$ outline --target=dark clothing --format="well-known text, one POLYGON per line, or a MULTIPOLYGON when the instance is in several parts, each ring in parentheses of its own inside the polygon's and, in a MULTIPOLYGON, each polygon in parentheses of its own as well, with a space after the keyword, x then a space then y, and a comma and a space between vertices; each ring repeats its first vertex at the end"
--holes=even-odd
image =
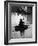
POLYGON ((23 30, 25 30, 29 27, 26 25, 24 25, 24 21, 23 23, 21 19, 20 22, 18 26, 15 26, 15 31, 20 31, 21 33, 25 31, 23 30))

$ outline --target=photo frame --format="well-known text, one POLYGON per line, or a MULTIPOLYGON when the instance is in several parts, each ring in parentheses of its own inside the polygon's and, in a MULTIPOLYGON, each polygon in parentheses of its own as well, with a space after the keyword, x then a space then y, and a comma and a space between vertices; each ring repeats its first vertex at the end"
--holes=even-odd
MULTIPOLYGON (((8 45, 8 44, 27 44, 27 43, 37 43, 37 2, 30 2, 30 1, 4 1, 4 43, 5 45, 8 45), (13 26, 15 26, 17 24, 18 25, 18 18, 21 18, 22 19, 22 17, 24 22, 25 22, 25 27, 23 26, 23 22, 22 25, 24 28, 22 28, 21 26, 17 26, 17 27, 13 28, 13 26), (25 30, 25 33, 19 33, 24 31, 24 29, 26 27, 28 26, 28 29, 27 30, 25 30), (16 15, 19 15, 19 16, 17 16, 17 18, 15 17, 16 15), (21 36, 22 34, 24 34, 24 36, 21 36), (19 30, 17 30, 18 28, 17 27, 19 27, 19 30), (13 30, 17 30, 17 31, 13 31, 13 30), (24 21, 24 20, 27 20, 27 21, 24 21), (23 29, 21 30, 21 28, 23 29), (17 13, 19 13, 17 14, 17 13), (21 16, 21 15, 23 15, 21 16), (29 25, 31 25, 29 26, 29 25), (30 30, 30 29, 32 29, 30 30), (18 10, 19 9, 19 10, 18 10), (14 15, 14 16, 13 16, 14 15), (26 17, 26 18, 25 17, 26 17), (27 22, 27 23, 26 23, 27 22), (30 28, 31 27, 31 28, 30 28), (16 28, 16 29, 15 29, 16 28), (22 30, 23 30, 23 31, 22 30), (18 37, 17 36, 18 36, 18 37)), ((21 22, 20 22, 21 23, 21 22)))

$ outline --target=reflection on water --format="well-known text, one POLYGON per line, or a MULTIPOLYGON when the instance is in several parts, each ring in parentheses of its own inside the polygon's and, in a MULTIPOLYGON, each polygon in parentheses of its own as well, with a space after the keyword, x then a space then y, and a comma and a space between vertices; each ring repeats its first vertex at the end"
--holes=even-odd
POLYGON ((21 37, 20 31, 12 31, 11 36, 11 38, 32 38, 32 26, 29 26, 27 30, 24 30, 24 35, 23 32, 21 37))

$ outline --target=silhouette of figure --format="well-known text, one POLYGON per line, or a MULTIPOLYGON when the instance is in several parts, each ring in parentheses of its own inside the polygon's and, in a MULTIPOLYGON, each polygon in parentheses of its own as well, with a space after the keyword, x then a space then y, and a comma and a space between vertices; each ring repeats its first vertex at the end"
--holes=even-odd
POLYGON ((25 23, 21 20, 23 19, 20 19, 20 22, 18 26, 15 26, 15 31, 20 31, 22 37, 22 32, 24 35, 24 29, 25 31, 28 27, 28 26, 23 24, 25 23))

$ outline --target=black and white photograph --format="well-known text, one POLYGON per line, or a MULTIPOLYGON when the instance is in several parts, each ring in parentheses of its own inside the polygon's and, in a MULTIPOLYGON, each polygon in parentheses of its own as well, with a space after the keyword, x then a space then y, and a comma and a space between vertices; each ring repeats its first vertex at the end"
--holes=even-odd
POLYGON ((31 42, 36 43, 37 41, 37 33, 36 35, 37 31, 37 28, 36 30, 37 26, 36 27, 37 23, 36 25, 37 21, 36 19, 37 15, 37 2, 26 2, 22 1, 24 2, 20 1, 8 1, 6 2, 5 0, 4 5, 4 10, 5 8, 4 12, 5 16, 4 14, 5 20, 5 29, 4 34, 5 32, 4 36, 4 40, 5 44, 6 44, 10 43, 8 44, 13 43, 11 44, 18 43, 33 43, 31 42))

